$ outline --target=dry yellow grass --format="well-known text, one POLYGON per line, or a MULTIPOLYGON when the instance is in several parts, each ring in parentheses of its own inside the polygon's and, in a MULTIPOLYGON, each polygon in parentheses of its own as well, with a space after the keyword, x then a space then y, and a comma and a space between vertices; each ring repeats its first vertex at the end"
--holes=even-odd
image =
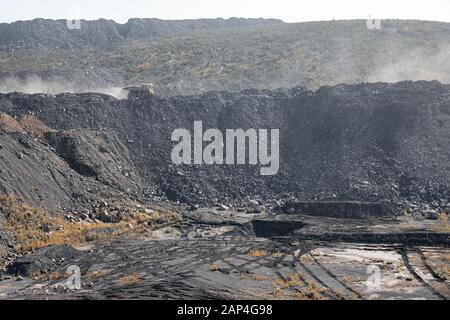
POLYGON ((273 290, 279 292, 284 292, 283 289, 292 289, 299 290, 291 294, 292 298, 302 300, 324 300, 325 298, 321 293, 328 290, 322 287, 319 287, 315 284, 306 284, 301 280, 301 276, 297 273, 293 273, 288 275, 286 279, 280 279, 280 278, 273 280, 273 284, 277 286, 277 288, 273 290))
POLYGON ((97 271, 90 272, 86 274, 86 277, 92 279, 100 278, 103 277, 109 273, 109 271, 105 270, 95 270, 97 271))
POLYGON ((122 222, 124 222, 132 224, 134 228, 134 233, 144 232, 148 232, 148 227, 155 228, 159 228, 172 225, 177 223, 182 219, 174 212, 163 210, 153 212, 148 214, 144 212, 133 213, 123 218, 122 222))
POLYGON ((0 128, 7 132, 13 132, 24 131, 24 129, 22 125, 14 118, 7 114, 1 113, 0 114, 0 128))
POLYGON ((218 271, 220 270, 220 266, 218 264, 212 263, 213 264, 209 264, 209 270, 213 272, 218 271))
POLYGON ((50 128, 41 121, 35 116, 31 115, 23 115, 19 121, 25 130, 27 132, 36 138, 42 138, 45 132, 55 131, 56 130, 50 128))
POLYGON ((143 63, 138 65, 137 64, 136 68, 138 71, 142 71, 151 69, 152 67, 153 66, 149 63, 143 63))
POLYGON ((273 280, 273 283, 281 288, 287 288, 301 286, 304 284, 300 278, 300 275, 296 273, 292 273, 287 276, 286 280, 280 278, 273 280))
POLYGON ((247 254, 252 257, 264 257, 269 255, 269 252, 265 250, 257 249, 251 249, 247 254))
POLYGON ((448 280, 449 278, 450 272, 450 268, 446 267, 448 268, 440 268, 436 270, 436 274, 443 280, 448 280))
POLYGON ((304 263, 312 263, 314 262, 314 258, 309 255, 302 255, 300 258, 301 262, 304 263))
POLYGON ((285 294, 283 290, 279 288, 275 288, 272 292, 272 295, 277 298, 281 298, 285 296, 285 294))
POLYGON ((360 278, 362 277, 352 276, 343 276, 342 278, 342 282, 349 285, 361 282, 364 281, 360 278))
POLYGON ((137 273, 129 275, 127 275, 120 278, 117 282, 120 285, 133 285, 138 283, 143 280, 142 279, 141 275, 137 273))
POLYGON ((445 213, 440 213, 438 217, 438 224, 432 229, 437 232, 450 233, 450 223, 448 217, 445 213))
POLYGON ((20 200, 11 195, 0 195, 0 207, 5 216, 0 222, 0 226, 15 237, 15 250, 22 253, 38 249, 53 244, 60 244, 77 245, 88 241, 103 240, 109 240, 125 233, 134 235, 145 234, 151 234, 151 229, 155 229, 174 224, 180 221, 180 217, 174 212, 163 210, 148 214, 141 212, 128 215, 121 221, 117 223, 102 223, 68 222, 59 215, 49 213, 44 210, 27 205, 20 200), (102 230, 107 230, 107 232, 102 232, 102 230))
POLYGON ((115 224, 98 223, 94 224, 76 223, 67 222, 63 218, 51 215, 47 212, 41 209, 35 208, 25 204, 21 201, 10 195, 0 195, 0 205, 5 215, 4 219, 1 223, 2 228, 14 236, 15 240, 15 250, 18 252, 26 252, 38 249, 53 244, 65 244, 74 245, 88 241, 112 238, 117 236, 126 230, 125 224, 115 224), (94 231, 114 227, 118 231, 102 233, 94 231), (44 232, 45 227, 52 231, 50 232, 44 232))
POLYGON ((273 255, 271 256, 278 258, 284 256, 282 255, 286 255, 284 253, 280 252, 276 252, 271 254, 273 255))
POLYGON ((23 115, 18 121, 14 118, 7 114, 1 113, 0 116, 0 128, 7 132, 26 132, 33 136, 33 137, 38 138, 42 137, 45 132, 54 131, 33 115, 23 115))
POLYGON ((41 281, 54 281, 59 280, 63 278, 63 275, 57 272, 53 272, 45 274, 37 273, 39 274, 34 274, 30 277, 33 278, 34 280, 41 281))
POLYGON ((323 300, 327 299, 321 293, 325 291, 328 290, 322 287, 318 287, 316 284, 312 283, 314 284, 308 284, 307 288, 302 291, 301 293, 306 299, 311 300, 323 300))

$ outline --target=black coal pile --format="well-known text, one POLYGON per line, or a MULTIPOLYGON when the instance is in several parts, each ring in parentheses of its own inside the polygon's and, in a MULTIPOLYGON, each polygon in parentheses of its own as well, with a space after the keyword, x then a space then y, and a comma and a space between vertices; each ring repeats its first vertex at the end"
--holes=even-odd
POLYGON ((450 83, 449 46, 450 23, 426 21, 384 20, 380 30, 368 29, 366 19, 356 20, 289 23, 267 19, 231 19, 207 19, 172 21, 153 19, 130 19, 126 24, 118 24, 111 20, 81 21, 79 29, 68 29, 65 20, 49 20, 39 19, 0 24, 0 92, 54 93, 95 91, 119 96, 118 88, 152 82, 159 94, 168 96, 197 94, 212 91, 236 91, 255 88, 264 89, 288 88, 300 85, 315 90, 324 85, 336 85, 341 83, 390 82, 405 80, 438 80, 444 83, 450 83))
POLYGON ((81 131, 71 131, 47 132, 44 137, 48 143, 55 148, 56 152, 63 157, 74 170, 84 176, 94 177, 101 182, 105 184, 124 191, 139 191, 141 187, 140 179, 135 172, 135 168, 131 165, 129 157, 128 150, 125 146, 115 134, 108 132, 100 132, 85 130, 81 131))
MULTIPOLYGON (((0 111, 15 116, 31 113, 50 127, 59 130, 106 130, 115 134, 129 150, 130 166, 135 167, 144 189, 142 193, 149 196, 163 195, 171 200, 200 205, 222 204, 236 206, 243 203, 259 203, 265 205, 274 205, 278 199, 384 201, 449 202, 450 161, 450 86, 434 82, 411 82, 346 85, 322 88, 314 92, 298 88, 290 90, 250 90, 233 93, 227 92, 210 92, 203 95, 163 97, 151 96, 128 100, 117 100, 109 96, 97 94, 80 94, 40 95, 10 94, 0 95, 0 111), (203 122, 204 131, 209 128, 228 129, 280 129, 280 168, 277 175, 262 176, 257 165, 174 165, 171 160, 171 132, 177 128, 185 128, 192 131, 195 120, 203 122)), ((71 165, 89 167, 96 160, 85 157, 71 165)), ((73 151, 62 149, 57 146, 62 156, 72 155, 73 151)), ((99 158, 101 150, 91 155, 99 158)))
POLYGON ((37 251, 19 259, 8 266, 8 273, 27 277, 36 276, 58 266, 66 264, 80 255, 80 252, 70 246, 64 245, 52 245, 38 250, 37 251))
POLYGON ((140 180, 129 158, 128 150, 115 134, 107 131, 56 131, 47 127, 34 117, 29 115, 16 119, 5 114, 0 114, 0 189, 1 193, 15 196, 34 206, 48 209, 53 212, 62 212, 66 213, 70 210, 81 210, 85 211, 99 206, 106 201, 112 203, 123 199, 127 200, 134 195, 139 195, 142 188, 140 180))
POLYGON ((307 214, 317 216, 325 216, 349 218, 359 219, 364 218, 389 216, 393 215, 392 207, 384 203, 351 201, 326 201, 322 202, 318 201, 288 201, 281 209, 284 213, 291 214, 307 214))
POLYGON ((69 49, 80 48, 88 46, 104 48, 109 48, 113 45, 128 39, 148 39, 173 36, 179 33, 207 30, 278 25, 283 24, 281 20, 269 19, 246 19, 242 18, 189 20, 175 21, 155 19, 144 19, 135 18, 122 25, 111 20, 100 19, 92 21, 82 20, 78 23, 83 24, 83 28, 67 28, 67 20, 35 19, 31 21, 18 21, 10 24, 0 23, 0 50, 21 50, 41 48, 48 49, 69 49))

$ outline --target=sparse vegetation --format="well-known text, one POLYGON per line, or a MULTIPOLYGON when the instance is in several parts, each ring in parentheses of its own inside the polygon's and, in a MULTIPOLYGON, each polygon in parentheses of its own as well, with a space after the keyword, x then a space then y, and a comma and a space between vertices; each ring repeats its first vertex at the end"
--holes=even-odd
POLYGON ((349 285, 353 285, 362 281, 361 277, 351 276, 346 276, 342 277, 342 282, 349 285))
POLYGON ((325 297, 321 294, 328 289, 326 289, 322 287, 319 287, 314 283, 310 284, 309 283, 305 290, 302 291, 306 298, 312 300, 325 300, 325 297))
POLYGON ((273 257, 277 257, 278 258, 283 256, 285 254, 281 252, 276 252, 272 254, 273 257))
POLYGON ((302 262, 303 263, 312 263, 314 262, 314 258, 308 254, 309 255, 302 255, 300 258, 300 259, 302 262))
POLYGON ((436 270, 436 274, 443 280, 448 280, 450 272, 450 268, 446 267, 448 268, 439 268, 436 270))
POLYGON ((2 113, 0 115, 0 128, 4 130, 9 133, 16 132, 27 132, 32 136, 36 138, 41 138, 45 132, 54 131, 37 118, 31 115, 24 115, 19 119, 14 118, 8 114, 2 113))
POLYGON ((264 257, 269 255, 269 252, 265 250, 259 249, 253 249, 248 252, 248 253, 249 256, 254 257, 264 257))
POLYGON ((124 276, 120 278, 117 282, 120 285, 133 285, 138 283, 143 280, 142 279, 141 275, 139 273, 135 273, 133 274, 124 276))
POLYGON ((119 224, 96 223, 92 224, 77 222, 69 222, 57 215, 53 216, 41 209, 32 207, 23 203, 23 202, 11 195, 0 195, 0 202, 1 210, 4 214, 4 219, 0 222, 0 226, 14 237, 15 249, 18 252, 26 252, 38 249, 53 244, 66 244, 73 245, 88 241, 112 238, 117 236, 124 232, 125 228, 123 223, 119 224), (97 232, 100 230, 108 230, 108 232, 97 232))
POLYGON ((63 275, 58 272, 52 272, 44 274, 41 273, 35 274, 31 276, 34 280, 43 281, 55 281, 59 280, 63 278, 63 275))
MULTIPOLYGON (((0 227, 12 236, 14 243, 14 249, 16 252, 23 253, 31 251, 54 244, 61 244, 76 245, 86 242, 112 239, 126 233, 134 235, 145 234, 151 235, 151 230, 173 224, 180 220, 176 213, 168 211, 154 212, 147 214, 142 212, 126 216, 119 223, 87 222, 70 222, 66 220, 59 214, 46 211, 26 204, 21 200, 11 195, 0 195, 0 207, 3 217, 0 221, 0 227)), ((167 229, 168 233, 173 229, 167 229)))
POLYGON ((180 222, 180 217, 175 212, 161 209, 161 210, 156 211, 149 213, 142 212, 132 213, 122 218, 121 222, 127 226, 131 226, 133 234, 148 234, 151 230, 165 228, 165 233, 173 233, 176 231, 174 229, 166 228, 171 226, 180 222))
POLYGON ((440 213, 438 217, 437 224, 433 229, 437 232, 450 233, 450 223, 448 217, 445 213, 440 213))
POLYGON ((220 266, 218 264, 212 263, 211 265, 210 263, 208 267, 211 272, 219 271, 220 270, 220 266))
POLYGON ((278 286, 282 288, 285 288, 296 287, 304 285, 303 281, 300 279, 300 275, 297 273, 291 273, 293 274, 289 274, 286 279, 279 278, 274 280, 273 283, 278 286))
POLYGON ((285 294, 283 290, 279 288, 275 288, 272 292, 272 294, 274 297, 281 298, 285 296, 285 294))
POLYGON ((109 273, 109 271, 107 270, 95 270, 97 271, 90 272, 86 274, 86 277, 92 279, 100 278, 103 277, 109 273))
POLYGON ((318 287, 315 283, 306 283, 302 281, 301 276, 297 273, 293 273, 288 275, 286 279, 279 278, 272 281, 272 283, 277 287, 273 291, 279 293, 282 292, 284 296, 286 292, 282 291, 286 289, 297 290, 293 293, 289 295, 295 299, 304 300, 322 300, 325 298, 321 293, 328 290, 322 287, 318 287))

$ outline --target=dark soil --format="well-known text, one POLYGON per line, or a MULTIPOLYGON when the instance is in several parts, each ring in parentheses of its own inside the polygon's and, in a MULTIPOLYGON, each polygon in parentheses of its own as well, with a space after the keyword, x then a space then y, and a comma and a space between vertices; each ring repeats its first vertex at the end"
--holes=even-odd
POLYGON ((250 19, 166 21, 154 19, 132 19, 124 25, 105 20, 81 22, 81 30, 68 30, 64 20, 37 20, 0 24, 0 92, 85 92, 89 90, 101 90, 106 93, 110 87, 121 87, 148 82, 154 83, 157 92, 162 95, 195 94, 218 90, 235 91, 252 88, 263 89, 289 88, 300 85, 314 90, 324 85, 383 81, 394 82, 404 80, 437 80, 450 83, 449 45, 450 23, 419 21, 383 20, 381 30, 368 30, 365 20, 309 22, 301 23, 284 23, 276 20, 250 19))
MULTIPOLYGON (((245 203, 255 199, 266 205, 275 205, 277 199, 297 198, 303 200, 316 200, 397 201, 402 200, 436 202, 445 206, 449 202, 450 124, 450 87, 436 82, 420 82, 385 84, 342 85, 334 87, 324 87, 315 92, 299 89, 280 91, 264 91, 252 90, 236 93, 214 92, 196 96, 155 97, 127 100, 117 100, 109 96, 94 94, 29 95, 19 94, 0 95, 0 110, 15 116, 31 113, 50 127, 59 130, 106 130, 113 133, 107 141, 121 140, 110 146, 112 150, 128 148, 131 161, 129 168, 136 167, 137 173, 130 176, 129 182, 141 180, 145 195, 149 197, 164 196, 171 200, 200 205, 245 203), (177 166, 171 163, 171 132, 176 128, 192 129, 194 120, 203 120, 204 131, 208 128, 230 129, 241 128, 280 128, 280 173, 273 176, 261 176, 257 166, 187 165, 177 166)), ((94 159, 109 161, 100 151, 82 161, 74 159, 74 154, 57 147, 75 171, 89 177, 93 174, 85 170, 93 164, 85 162, 94 159)), ((98 164, 100 172, 96 175, 100 181, 109 164, 98 164)), ((127 189, 127 184, 119 181, 115 172, 109 172, 112 180, 127 189)), ((127 152, 116 161, 127 162, 127 152)), ((81 133, 81 140, 90 139, 88 133, 81 133)), ((93 147, 86 144, 86 151, 93 147)))

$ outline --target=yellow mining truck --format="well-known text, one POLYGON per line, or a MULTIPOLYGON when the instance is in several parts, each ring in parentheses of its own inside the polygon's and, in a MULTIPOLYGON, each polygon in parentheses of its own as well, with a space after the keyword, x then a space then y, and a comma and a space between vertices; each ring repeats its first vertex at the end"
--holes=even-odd
POLYGON ((135 86, 125 87, 124 90, 128 91, 128 99, 137 98, 148 96, 154 96, 155 94, 154 87, 153 83, 144 83, 139 86, 135 86))

